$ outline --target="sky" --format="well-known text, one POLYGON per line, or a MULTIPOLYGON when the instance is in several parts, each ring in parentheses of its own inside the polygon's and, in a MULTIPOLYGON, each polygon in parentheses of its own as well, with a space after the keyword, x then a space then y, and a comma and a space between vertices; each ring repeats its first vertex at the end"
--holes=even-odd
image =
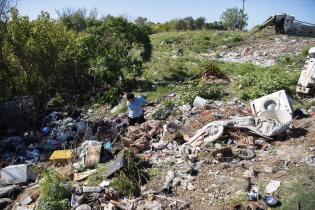
MULTIPOLYGON (((196 18, 202 16, 206 18, 208 22, 211 22, 220 20, 220 16, 226 8, 237 7, 241 8, 243 0, 18 0, 18 8, 21 15, 28 15, 32 20, 36 18, 40 11, 45 11, 50 13, 51 17, 56 18, 58 17, 56 11, 69 7, 76 9, 81 8, 85 8, 88 10, 96 9, 100 16, 112 15, 117 16, 122 15, 131 20, 135 20, 138 16, 145 17, 154 22, 164 22, 176 18, 183 18, 189 16, 196 18)), ((245 13, 247 13, 249 18, 248 23, 248 27, 249 29, 264 22, 269 17, 276 14, 280 14, 284 13, 292 15, 298 20, 315 24, 315 0, 245 0, 245 13)))

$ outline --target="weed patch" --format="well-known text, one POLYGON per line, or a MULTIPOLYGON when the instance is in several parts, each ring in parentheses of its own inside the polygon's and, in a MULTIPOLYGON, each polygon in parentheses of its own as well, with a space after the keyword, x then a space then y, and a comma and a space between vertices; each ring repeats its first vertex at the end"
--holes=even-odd
POLYGON ((127 149, 122 151, 124 154, 124 166, 119 172, 115 174, 113 180, 112 178, 111 186, 116 190, 122 195, 135 196, 139 196, 140 194, 140 186, 144 184, 148 181, 149 176, 147 174, 145 170, 146 166, 146 163, 134 155, 130 150, 127 149))
POLYGON ((282 205, 275 209, 283 210, 287 210, 296 209, 298 202, 300 206, 300 209, 305 210, 313 210, 315 205, 315 196, 314 198, 315 190, 314 178, 315 179, 314 173, 314 169, 306 166, 303 166, 295 169, 291 169, 291 173, 295 174, 295 176, 299 176, 299 180, 294 180, 284 183, 281 186, 279 192, 277 192, 277 195, 280 199, 282 205))
POLYGON ((295 92, 295 88, 298 78, 298 74, 294 72, 287 72, 281 69, 273 68, 258 68, 256 71, 248 73, 241 77, 240 82, 239 80, 240 97, 245 100, 257 98, 277 91, 283 89, 285 90, 287 94, 293 95, 295 92))
POLYGON ((180 95, 181 103, 184 104, 192 104, 196 96, 199 96, 206 99, 217 99, 221 97, 222 95, 221 89, 219 85, 205 82, 206 81, 189 81, 188 83, 182 86, 178 87, 178 91, 180 95))
POLYGON ((40 185, 41 196, 40 196, 36 210, 66 210, 70 209, 70 200, 69 200, 71 196, 71 185, 64 180, 56 171, 45 171, 43 179, 40 185))
POLYGON ((96 171, 95 173, 88 177, 87 181, 88 185, 93 186, 98 186, 103 180, 104 182, 104 175, 106 171, 107 167, 105 166, 108 164, 98 164, 97 169, 96 167, 96 171))

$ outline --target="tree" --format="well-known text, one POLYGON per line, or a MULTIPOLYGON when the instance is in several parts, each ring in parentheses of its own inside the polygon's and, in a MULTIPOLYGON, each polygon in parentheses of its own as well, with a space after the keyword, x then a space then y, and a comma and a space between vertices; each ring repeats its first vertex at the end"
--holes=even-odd
POLYGON ((152 27, 153 23, 146 18, 144 17, 139 17, 135 20, 135 24, 142 28, 142 30, 146 32, 148 34, 153 34, 153 29, 152 27))
POLYGON ((0 73, 1 71, 0 78, 0 100, 5 98, 7 94, 7 84, 10 73, 8 67, 6 63, 4 54, 3 49, 3 44, 7 29, 8 15, 10 7, 14 6, 17 3, 13 0, 0 0, 0 73))
POLYGON ((242 30, 247 24, 248 19, 247 14, 243 13, 243 10, 235 7, 233 8, 227 8, 226 11, 224 11, 220 18, 221 18, 221 20, 228 28, 229 29, 233 30, 237 29, 241 29, 242 30))
POLYGON ((187 28, 190 30, 195 30, 196 26, 195 28, 194 19, 191 17, 188 17, 184 18, 184 19, 187 25, 187 28))
POLYGON ((183 19, 179 19, 177 20, 176 21, 176 30, 187 30, 188 29, 187 22, 183 19))
POLYGON ((200 30, 204 28, 205 27, 206 21, 205 17, 200 17, 196 19, 195 22, 196 28, 200 30))
MULTIPOLYGON (((67 53, 68 48, 75 43, 75 33, 67 28, 62 23, 58 23, 50 18, 48 13, 42 13, 37 19, 30 21, 28 17, 20 16, 17 10, 13 9, 11 13, 11 19, 7 27, 7 32, 4 44, 4 47, 9 64, 10 70, 15 74, 11 74, 8 87, 14 88, 18 94, 31 93, 35 93, 46 96, 53 95, 58 92, 65 93, 72 93, 79 89, 76 86, 78 78, 76 76, 74 65, 71 65, 71 61, 76 58, 71 54, 67 53)), ((13 96, 15 91, 10 91, 13 96)), ((78 75, 83 77, 84 73, 78 75)))
POLYGON ((59 20, 65 24, 68 28, 78 32, 81 32, 87 29, 87 28, 98 24, 97 17, 97 13, 96 9, 90 11, 88 15, 86 9, 78 9, 76 10, 72 8, 68 7, 61 10, 56 11, 59 17, 59 20))
POLYGON ((227 26, 220 21, 216 22, 218 21, 213 21, 215 22, 206 23, 205 26, 206 28, 212 30, 210 29, 219 30, 227 30, 227 26))
POLYGON ((89 57, 90 68, 89 69, 90 74, 99 79, 99 81, 109 88, 118 86, 123 87, 125 84, 126 78, 134 78, 142 73, 142 62, 150 60, 152 48, 149 36, 142 28, 135 24, 127 21, 126 18, 107 16, 101 26, 91 28, 88 30, 86 35, 82 41, 82 48, 89 57))

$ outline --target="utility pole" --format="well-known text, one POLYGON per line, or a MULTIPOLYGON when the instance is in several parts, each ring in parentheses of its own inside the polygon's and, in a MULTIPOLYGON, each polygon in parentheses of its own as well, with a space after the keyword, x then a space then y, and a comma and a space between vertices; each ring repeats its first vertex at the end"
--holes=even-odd
POLYGON ((242 14, 242 21, 241 30, 243 30, 244 26, 244 10, 245 0, 241 0, 243 1, 242 14))

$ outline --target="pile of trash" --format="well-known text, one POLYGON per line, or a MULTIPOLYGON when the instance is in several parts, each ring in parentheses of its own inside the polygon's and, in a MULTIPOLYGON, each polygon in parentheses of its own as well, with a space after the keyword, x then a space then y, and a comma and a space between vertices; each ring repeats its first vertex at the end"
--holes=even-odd
MULTIPOLYGON (((188 105, 177 106, 172 109, 181 113, 176 116, 168 116, 161 120, 156 120, 153 116, 154 110, 146 112, 146 122, 140 125, 129 126, 126 116, 118 117, 91 122, 88 119, 91 110, 84 115, 71 117, 65 113, 52 112, 45 116, 41 131, 30 131, 21 136, 11 136, 1 141, 0 162, 1 169, 0 184, 0 208, 25 210, 34 209, 39 205, 38 196, 25 196, 25 192, 34 189, 40 190, 42 174, 41 170, 50 168, 60 172, 66 167, 70 168, 65 174, 66 179, 72 183, 68 205, 77 210, 96 209, 163 209, 167 206, 172 209, 182 209, 189 208, 189 202, 173 198, 173 190, 179 187, 188 191, 196 191, 195 181, 203 164, 236 164, 244 160, 249 161, 255 161, 257 149, 261 148, 266 141, 270 141, 273 137, 281 135, 290 128, 293 113, 289 99, 284 90, 253 100, 250 108, 236 99, 228 102, 207 100, 197 96, 192 106, 188 105), (148 169, 153 168, 162 168, 168 166, 163 183, 161 179, 159 190, 146 189, 145 185, 149 180, 148 169)), ((280 181, 271 181, 267 186, 263 197, 259 196, 259 188, 249 180, 254 175, 254 170, 247 170, 244 176, 248 182, 245 190, 248 195, 248 202, 247 209, 266 209, 266 205, 273 206, 280 202, 272 194, 280 185, 280 181)), ((175 94, 168 97, 176 97, 175 94)), ((242 209, 235 206, 235 209, 242 209)))

